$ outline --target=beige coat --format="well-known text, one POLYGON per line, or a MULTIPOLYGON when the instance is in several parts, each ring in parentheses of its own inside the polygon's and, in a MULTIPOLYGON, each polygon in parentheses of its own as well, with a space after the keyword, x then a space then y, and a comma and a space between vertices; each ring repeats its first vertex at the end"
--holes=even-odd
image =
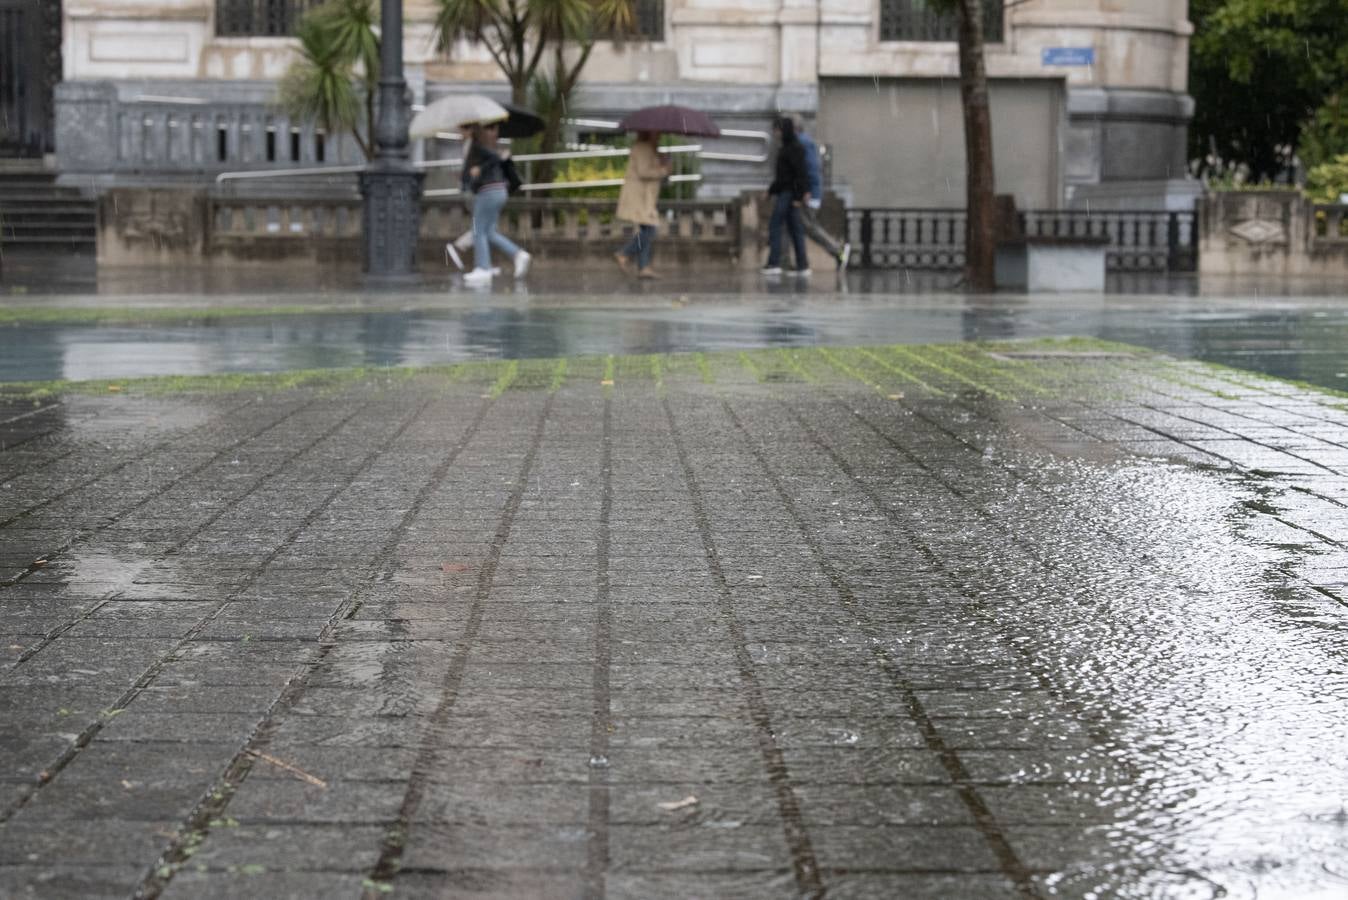
POLYGON ((632 147, 624 181, 618 199, 617 218, 640 225, 657 225, 659 221, 656 205, 662 181, 667 173, 659 158, 655 148, 651 144, 638 141, 632 147))

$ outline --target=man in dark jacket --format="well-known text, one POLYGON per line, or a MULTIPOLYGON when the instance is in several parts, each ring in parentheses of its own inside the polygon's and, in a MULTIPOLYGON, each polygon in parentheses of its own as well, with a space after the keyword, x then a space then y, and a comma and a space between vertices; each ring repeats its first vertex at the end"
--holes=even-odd
POLYGON ((768 188, 768 193, 773 203, 769 226, 769 255, 767 263, 760 271, 765 275, 780 275, 782 271, 782 229, 784 224, 791 236, 796 260, 795 274, 801 278, 811 274, 806 253, 805 235, 800 212, 802 203, 809 191, 808 176, 804 149, 796 137, 794 124, 790 118, 783 117, 774 122, 773 131, 779 143, 774 180, 768 188))

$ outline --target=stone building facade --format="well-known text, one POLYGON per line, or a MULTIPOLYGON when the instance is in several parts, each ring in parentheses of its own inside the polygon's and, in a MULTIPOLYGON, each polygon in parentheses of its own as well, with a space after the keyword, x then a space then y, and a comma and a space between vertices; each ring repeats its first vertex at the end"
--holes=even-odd
MULTIPOLYGON (((649 103, 676 102, 706 109, 725 127, 764 130, 776 111, 799 112, 829 149, 833 187, 855 206, 963 206, 963 147, 953 26, 929 10, 929 0, 639 0, 645 37, 596 49, 586 69, 579 113, 603 119, 649 103)), ((353 146, 283 119, 271 104, 277 81, 293 57, 292 22, 312 0, 40 0, 61 7, 61 79, 53 95, 55 156, 64 177, 108 184, 198 177, 229 169, 357 161, 353 146)), ((1024 207, 1189 208, 1196 190, 1184 177, 1186 128, 1193 105, 1186 92, 1190 27, 1185 0, 987 0, 988 62, 994 108, 994 145, 999 189, 1015 194, 1024 207)), ((438 53, 433 25, 435 0, 405 0, 407 76, 417 101, 466 90, 506 93, 488 54, 469 44, 438 53)), ((726 194, 764 183, 766 166, 707 163, 705 193, 726 194)), ((38 0, 0 0, 1 6, 38 0)))

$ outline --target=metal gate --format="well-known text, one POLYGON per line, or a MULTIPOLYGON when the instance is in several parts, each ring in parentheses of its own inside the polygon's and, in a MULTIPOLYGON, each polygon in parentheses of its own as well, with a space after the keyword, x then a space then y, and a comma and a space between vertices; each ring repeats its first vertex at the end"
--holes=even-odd
POLYGON ((36 156, 53 149, 52 88, 59 71, 60 0, 0 0, 0 156, 36 156))

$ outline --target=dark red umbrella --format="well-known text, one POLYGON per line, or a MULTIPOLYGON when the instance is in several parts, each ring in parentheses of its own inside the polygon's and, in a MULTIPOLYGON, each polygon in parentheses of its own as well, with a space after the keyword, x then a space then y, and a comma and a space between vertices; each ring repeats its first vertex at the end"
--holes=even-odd
POLYGON ((719 137, 721 132, 719 128, 705 113, 686 107, 674 105, 663 105, 643 108, 629 114, 620 121, 619 128, 626 131, 649 131, 690 136, 719 137))

